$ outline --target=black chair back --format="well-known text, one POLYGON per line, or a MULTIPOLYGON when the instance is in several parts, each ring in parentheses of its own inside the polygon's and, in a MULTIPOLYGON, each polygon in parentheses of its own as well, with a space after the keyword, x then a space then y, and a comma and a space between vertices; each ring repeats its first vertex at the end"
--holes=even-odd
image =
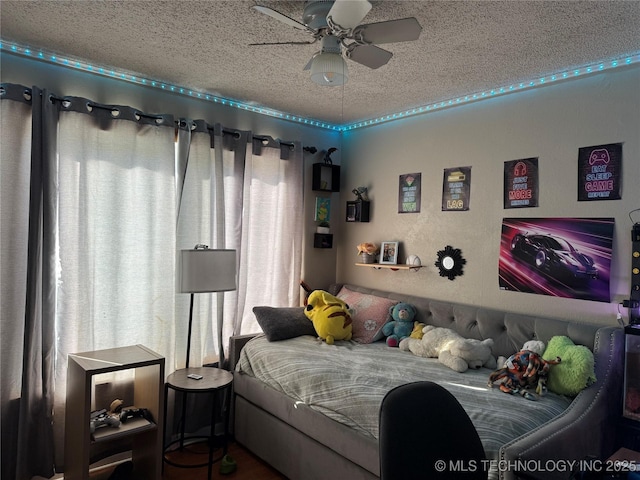
POLYGON ((380 409, 379 430, 380 480, 421 480, 426 479, 445 480, 487 480, 487 475, 484 449, 476 430, 467 414, 455 397, 443 387, 432 382, 426 381, 402 385, 388 392, 384 398, 380 409))

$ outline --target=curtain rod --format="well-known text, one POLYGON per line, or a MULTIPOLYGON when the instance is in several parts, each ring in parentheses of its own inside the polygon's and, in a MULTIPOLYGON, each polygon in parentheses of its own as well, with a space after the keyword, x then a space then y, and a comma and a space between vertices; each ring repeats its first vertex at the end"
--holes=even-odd
MULTIPOLYGON (((101 104, 88 100, 86 105, 92 108, 96 108, 113 111, 118 110, 118 106, 101 104)), ((144 113, 134 108, 136 115, 140 116, 140 117, 157 120, 161 120, 165 117, 158 115, 144 113)), ((236 130, 226 128, 222 128, 222 134, 232 134, 236 139, 240 138, 240 133, 236 130)), ((49 99, 53 102, 57 101, 59 102, 68 101, 68 98, 58 96, 54 94, 49 94, 49 99)), ((314 154, 318 151, 315 146, 304 146, 302 150, 314 154)), ((252 139, 261 140, 274 140, 269 136, 253 135, 252 139)), ((294 144, 291 142, 279 141, 279 144, 293 148, 294 144)), ((177 126, 184 126, 184 121, 176 120, 175 122, 177 126)), ((214 127, 207 126, 210 131, 214 127)), ((26 87, 30 92, 31 88, 26 87)))

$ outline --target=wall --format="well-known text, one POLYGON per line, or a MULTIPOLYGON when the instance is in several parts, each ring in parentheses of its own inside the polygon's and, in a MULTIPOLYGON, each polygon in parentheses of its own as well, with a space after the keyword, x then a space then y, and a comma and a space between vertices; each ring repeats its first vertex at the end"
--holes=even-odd
POLYGON ((630 295, 630 211, 640 207, 640 67, 635 66, 437 112, 342 134, 281 120, 56 66, 2 52, 1 81, 45 88, 56 94, 82 96, 102 103, 130 105, 148 113, 167 112, 177 117, 199 118, 285 140, 299 140, 320 150, 316 155, 305 154, 305 197, 301 203, 305 213, 304 263, 302 276, 313 288, 324 288, 336 280, 366 286, 477 305, 613 325, 618 302, 630 295), (611 304, 501 291, 498 287, 498 247, 502 217, 598 217, 615 217, 616 223, 612 264, 611 304), (579 147, 623 141, 623 200, 577 203, 576 166, 579 147), (311 164, 322 160, 322 151, 332 146, 340 148, 331 158, 342 166, 341 193, 332 195, 331 223, 334 236, 334 249, 313 249, 315 197, 327 195, 311 191, 311 164), (502 162, 526 157, 540 157, 540 204, 539 208, 506 210, 502 208, 502 162), (355 266, 358 242, 401 240, 401 255, 418 254, 426 267, 417 272, 378 270, 355 266), (468 212, 442 212, 440 208, 443 168, 472 165, 471 203, 468 212), (418 214, 397 214, 398 174, 423 172, 422 212, 418 214), (439 276, 433 264, 437 252, 447 244, 461 249, 467 261, 463 275, 452 282, 439 276), (345 202, 354 198, 350 189, 361 185, 368 186, 372 205, 372 222, 360 224, 344 222, 345 202))
MULTIPOLYGON (((312 286, 328 285, 335 281, 336 249, 313 249, 315 192, 311 192, 311 163, 322 161, 324 151, 330 147, 340 145, 340 134, 326 129, 321 129, 245 111, 152 88, 137 85, 102 76, 95 75, 2 52, 0 56, 2 66, 0 81, 43 88, 60 96, 77 96, 87 98, 99 103, 129 105, 147 113, 171 113, 176 118, 204 119, 209 123, 221 123, 226 127, 244 130, 250 130, 259 135, 267 135, 287 141, 300 140, 304 146, 315 146, 319 151, 314 155, 305 152, 305 195, 300 204, 305 212, 305 237, 303 241, 303 267, 302 278, 306 278, 306 271, 313 271, 313 276, 309 278, 312 286)), ((340 164, 340 150, 332 155, 333 163, 340 164)), ((335 204, 337 204, 337 194, 333 194, 335 204)))
POLYGON ((372 206, 371 223, 345 223, 343 214, 338 246, 338 280, 343 282, 463 303, 611 325, 616 325, 617 303, 630 295, 631 222, 628 213, 640 205, 640 68, 636 66, 440 111, 421 116, 349 132, 343 136, 343 189, 340 200, 342 211, 346 201, 354 199, 350 189, 363 185, 368 187, 372 206), (615 217, 611 288, 612 304, 503 291, 498 287, 498 259, 501 224, 503 217, 615 217), (622 200, 577 202, 577 160, 579 147, 624 142, 622 200), (503 162, 527 157, 539 157, 540 207, 503 210, 503 162), (416 272, 381 270, 356 266, 357 244, 366 241, 401 241, 401 253, 418 255, 426 267, 416 272), (470 210, 463 212, 441 212, 443 168, 472 166, 470 210), (398 175, 422 172, 422 208, 420 214, 397 214, 398 175), (452 281, 440 276, 434 264, 438 251, 447 245, 461 249, 465 260, 464 275, 452 281))

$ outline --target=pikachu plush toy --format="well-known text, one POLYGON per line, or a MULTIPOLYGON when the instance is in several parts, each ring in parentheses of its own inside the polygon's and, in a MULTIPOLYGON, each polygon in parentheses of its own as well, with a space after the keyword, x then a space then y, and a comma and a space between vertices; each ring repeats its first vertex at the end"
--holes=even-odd
POLYGON ((308 297, 305 311, 305 315, 311 320, 318 336, 324 340, 329 345, 333 344, 335 340, 350 340, 352 337, 352 320, 349 311, 348 305, 340 299, 323 290, 314 290, 308 297))

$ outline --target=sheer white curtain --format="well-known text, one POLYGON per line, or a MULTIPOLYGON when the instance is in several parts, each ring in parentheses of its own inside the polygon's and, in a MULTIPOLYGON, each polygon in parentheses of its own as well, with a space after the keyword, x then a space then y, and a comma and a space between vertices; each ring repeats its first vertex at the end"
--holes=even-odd
POLYGON ((295 141, 291 147, 270 141, 252 154, 247 160, 244 179, 242 243, 243 247, 239 273, 238 310, 233 330, 225 324, 225 339, 232 333, 252 333, 261 331, 252 312, 253 307, 259 305, 284 306, 299 306, 299 289, 302 255, 302 230, 303 168, 302 145, 295 141))
MULTIPOLYGON (((59 225, 58 230, 59 266, 56 323, 57 344, 56 385, 66 385, 67 354, 130 345, 140 343, 164 355, 170 365, 173 361, 175 328, 175 203, 174 128, 146 123, 108 118, 110 111, 95 107, 93 114, 61 111, 58 134, 59 157, 58 184, 59 225)), ((56 389, 55 405, 63 407, 66 393, 64 389, 56 389)), ((61 407, 57 412, 57 434, 61 433, 63 412, 61 407)))
MULTIPOLYGON (((210 126, 201 121, 187 122, 190 126, 189 133, 182 131, 179 140, 178 152, 188 153, 188 159, 184 162, 179 159, 178 164, 187 164, 182 192, 178 222, 177 250, 193 248, 197 243, 203 243, 214 249, 233 249, 237 251, 237 257, 241 257, 242 200, 243 178, 250 132, 224 131, 220 125, 210 126), (188 149, 183 146, 187 142, 191 143, 188 149)), ((190 366, 197 366, 217 360, 219 351, 218 332, 219 313, 224 324, 232 324, 237 300, 237 290, 220 294, 196 294, 194 305, 194 320, 192 336, 190 366)), ((184 368, 187 339, 188 305, 189 294, 178 295, 176 305, 177 341, 176 348, 179 353, 174 368, 184 368)))
MULTIPOLYGON (((219 125, 205 128, 201 123, 188 135, 183 135, 181 142, 191 141, 190 148, 177 148, 181 152, 189 151, 178 225, 178 249, 191 248, 197 243, 205 243, 214 248, 237 249, 239 266, 237 291, 224 293, 224 304, 219 303, 221 295, 198 294, 194 308, 194 328, 191 347, 191 365, 197 365, 214 360, 220 350, 217 344, 218 312, 223 312, 223 337, 226 350, 228 339, 232 334, 261 332, 251 309, 257 305, 297 306, 299 302, 299 284, 302 254, 302 223, 303 173, 302 147, 299 141, 287 146, 271 139, 255 152, 247 141, 251 132, 223 130, 219 125)), ((177 322, 182 327, 175 333, 183 339, 178 342, 177 349, 185 349, 188 314, 188 298, 186 294, 178 302, 177 322)), ((176 367, 184 366, 183 355, 178 355, 176 367)))

